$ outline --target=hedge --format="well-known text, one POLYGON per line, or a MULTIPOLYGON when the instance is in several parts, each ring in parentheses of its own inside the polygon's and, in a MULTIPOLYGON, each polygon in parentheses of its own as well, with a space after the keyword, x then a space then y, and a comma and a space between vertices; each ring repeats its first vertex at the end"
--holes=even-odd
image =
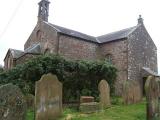
POLYGON ((23 64, 19 65, 18 65, 12 69, 11 70, 0 73, 0 84, 3 84, 12 83, 19 86, 22 90, 24 94, 25 94, 29 93, 34 94, 35 88, 35 82, 39 80, 43 74, 51 73, 56 74, 58 78, 63 84, 63 100, 66 101, 74 101, 79 99, 79 96, 84 95, 91 95, 97 98, 98 100, 98 84, 102 79, 106 79, 108 82, 111 88, 111 93, 113 96, 114 90, 114 82, 116 78, 116 74, 117 70, 113 65, 107 62, 103 61, 92 61, 80 60, 76 61, 72 60, 67 60, 60 56, 56 55, 52 55, 48 54, 49 55, 42 55, 32 59, 23 64))

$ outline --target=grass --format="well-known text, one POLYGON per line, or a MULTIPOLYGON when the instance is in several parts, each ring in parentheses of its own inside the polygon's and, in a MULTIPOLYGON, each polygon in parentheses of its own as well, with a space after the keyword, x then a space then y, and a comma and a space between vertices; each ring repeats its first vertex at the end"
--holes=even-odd
MULTIPOLYGON (((63 113, 63 116, 58 120, 65 120, 67 118, 73 118, 70 120, 146 120, 146 106, 145 102, 141 102, 143 103, 140 103, 132 105, 114 105, 111 107, 103 111, 91 114, 82 114, 74 109, 68 108, 65 109, 63 113)), ((27 120, 34 120, 33 113, 33 111, 29 110, 27 116, 27 120)))
POLYGON ((34 111, 30 109, 27 111, 26 120, 34 120, 34 111))

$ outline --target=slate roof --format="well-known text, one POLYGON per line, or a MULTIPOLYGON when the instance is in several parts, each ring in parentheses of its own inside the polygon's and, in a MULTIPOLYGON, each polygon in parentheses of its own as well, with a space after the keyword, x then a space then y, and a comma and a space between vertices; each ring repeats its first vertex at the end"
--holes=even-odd
POLYGON ((20 50, 12 49, 8 49, 10 50, 13 57, 14 58, 19 58, 22 54, 23 56, 24 52, 20 50))
POLYGON ((114 32, 104 35, 97 37, 97 39, 101 42, 99 43, 103 43, 117 40, 121 39, 126 38, 137 28, 137 26, 133 26, 135 27, 132 27, 118 31, 114 32))
POLYGON ((158 76, 160 76, 160 75, 150 69, 151 68, 146 67, 142 67, 142 69, 151 75, 158 76))
POLYGON ((41 52, 41 47, 39 42, 38 44, 34 44, 28 48, 26 49, 25 49, 24 53, 35 53, 40 54, 41 52))
MULTIPOLYGON (((41 47, 39 42, 38 44, 34 44, 30 47, 25 50, 25 51, 13 49, 10 48, 9 50, 11 53, 14 59, 15 58, 16 59, 28 53, 33 54, 40 54, 41 52, 41 47)), ((7 55, 7 54, 6 53, 6 55, 7 55)), ((6 58, 6 57, 5 56, 5 58, 6 58)))
POLYGON ((45 22, 44 20, 44 22, 52 27, 58 31, 56 32, 60 32, 60 33, 75 37, 80 38, 87 41, 91 42, 100 43, 104 43, 113 41, 125 38, 127 38, 129 34, 131 34, 138 26, 131 27, 129 28, 114 32, 107 34, 101 36, 95 37, 85 34, 78 32, 77 31, 62 27, 52 24, 48 22, 45 22))
POLYGON ((84 40, 86 40, 92 42, 96 42, 97 43, 98 42, 96 38, 92 36, 84 34, 80 32, 66 28, 55 25, 48 22, 45 22, 44 20, 44 22, 52 27, 57 30, 57 32, 67 35, 75 37, 80 38, 84 40))

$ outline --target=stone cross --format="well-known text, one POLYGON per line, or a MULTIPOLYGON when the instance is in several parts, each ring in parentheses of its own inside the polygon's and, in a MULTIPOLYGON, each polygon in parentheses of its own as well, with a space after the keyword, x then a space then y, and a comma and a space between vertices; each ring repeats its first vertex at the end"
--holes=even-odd
POLYGON ((22 93, 20 89, 16 86, 12 84, 8 84, 0 86, 0 120, 25 120, 27 108, 26 102, 22 93))
POLYGON ((41 79, 37 82, 36 83, 35 97, 36 111, 36 120, 53 120, 55 119, 62 114, 62 83, 57 79, 56 75, 48 74, 46 76, 46 74, 41 77, 41 79))
POLYGON ((106 80, 101 80, 98 86, 98 87, 100 94, 100 106, 103 110, 104 109, 110 106, 111 105, 110 100, 110 87, 106 80))
POLYGON ((160 87, 158 81, 159 83, 159 78, 155 76, 149 76, 146 81, 145 86, 146 97, 147 103, 147 120, 159 120, 160 118, 160 104, 159 97, 160 87))

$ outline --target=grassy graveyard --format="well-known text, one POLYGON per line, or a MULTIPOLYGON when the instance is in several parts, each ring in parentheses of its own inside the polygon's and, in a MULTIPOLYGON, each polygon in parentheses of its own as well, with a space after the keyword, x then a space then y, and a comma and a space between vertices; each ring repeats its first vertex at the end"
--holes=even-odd
MULTIPOLYGON (((63 112, 63 116, 58 120, 146 120, 146 102, 144 101, 142 102, 137 104, 129 105, 117 104, 119 105, 111 105, 113 106, 101 112, 90 114, 83 114, 72 108, 65 108, 63 112)), ((34 116, 33 111, 29 110, 27 114, 27 120, 34 120, 34 116)))

